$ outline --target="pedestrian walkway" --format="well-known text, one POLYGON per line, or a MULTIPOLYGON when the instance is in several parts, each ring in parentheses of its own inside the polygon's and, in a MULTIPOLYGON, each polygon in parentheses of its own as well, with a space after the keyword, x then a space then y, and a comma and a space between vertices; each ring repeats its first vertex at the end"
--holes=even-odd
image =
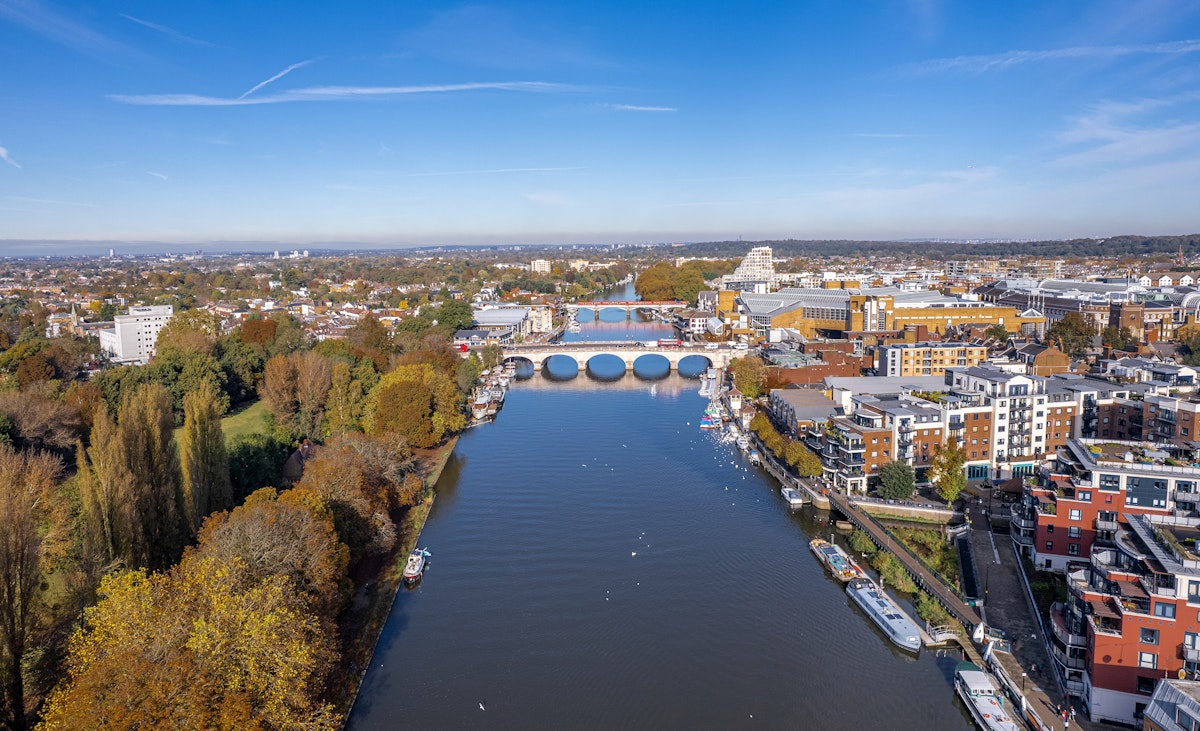
POLYGON ((969 534, 977 568, 984 587, 984 606, 982 611, 987 626, 1003 630, 1012 643, 1012 653, 997 652, 993 655, 1014 683, 1020 682, 1031 708, 1048 729, 1082 729, 1086 731, 1114 729, 1118 727, 1088 721, 1080 711, 1075 720, 1065 725, 1059 715, 1064 703, 1068 702, 1047 653, 1046 642, 1035 614, 1035 609, 1028 600, 1018 572, 1022 571, 1008 535, 993 535, 984 509, 988 502, 986 498, 966 509, 971 527, 969 534))
POLYGON ((831 492, 829 498, 836 508, 845 515, 857 527, 865 531, 875 544, 895 555, 922 590, 934 597, 957 619, 969 629, 975 627, 980 621, 980 616, 975 609, 966 604, 935 575, 901 545, 894 541, 869 515, 841 493, 831 492))

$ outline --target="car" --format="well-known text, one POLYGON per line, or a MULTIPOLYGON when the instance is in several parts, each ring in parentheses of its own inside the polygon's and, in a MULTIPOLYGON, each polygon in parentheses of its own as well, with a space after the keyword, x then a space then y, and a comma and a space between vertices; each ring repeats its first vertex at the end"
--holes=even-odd
POLYGON ((745 343, 736 343, 731 347, 738 350, 748 350, 749 346, 745 343))
POLYGON ((719 346, 715 343, 707 343, 704 347, 704 349, 709 350, 717 350, 719 346))

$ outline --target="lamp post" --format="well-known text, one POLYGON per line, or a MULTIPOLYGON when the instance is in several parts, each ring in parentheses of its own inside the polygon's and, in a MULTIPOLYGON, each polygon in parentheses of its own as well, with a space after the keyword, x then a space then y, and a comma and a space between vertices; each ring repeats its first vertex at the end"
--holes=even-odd
POLYGON ((1022 672, 1022 682, 1021 691, 1023 696, 1024 696, 1025 690, 1025 685, 1027 676, 1027 672, 1022 672))

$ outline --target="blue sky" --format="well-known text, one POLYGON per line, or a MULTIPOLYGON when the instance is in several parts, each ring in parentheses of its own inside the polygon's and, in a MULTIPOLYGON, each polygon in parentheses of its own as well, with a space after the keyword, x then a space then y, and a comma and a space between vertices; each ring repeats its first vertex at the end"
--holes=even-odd
POLYGON ((0 0, 0 239, 46 239, 426 243, 592 243, 775 238, 1027 238, 1200 232, 1200 4, 1193 2, 967 2, 909 1, 524 3, 520 4, 55 2, 0 0))

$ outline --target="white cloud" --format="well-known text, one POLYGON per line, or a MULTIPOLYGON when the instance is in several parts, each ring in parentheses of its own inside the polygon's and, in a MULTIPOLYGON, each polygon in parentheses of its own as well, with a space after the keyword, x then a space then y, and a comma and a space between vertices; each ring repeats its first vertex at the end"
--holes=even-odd
POLYGON ((5 147, 0 146, 0 159, 12 166, 18 169, 22 169, 22 166, 12 159, 8 151, 5 147))
POLYGON ((1200 40, 1183 40, 1164 43, 1143 45, 1078 47, 1038 51, 1026 50, 1016 50, 990 55, 959 56, 909 64, 902 68, 910 72, 925 73, 952 71, 962 71, 976 74, 996 70, 1002 70, 1025 64, 1069 59, 1092 58, 1111 58, 1129 55, 1176 55, 1200 52, 1200 40))
POLYGON ((535 192, 525 193, 524 197, 531 202, 543 205, 556 206, 565 206, 570 205, 570 200, 563 194, 556 192, 545 191, 543 192, 535 192))
POLYGON ((283 77, 292 71, 312 63, 314 59, 307 60, 295 63, 287 67, 273 76, 257 84, 241 95, 238 99, 243 99, 269 84, 283 77))
POLYGON ((678 111, 676 108, 664 106, 648 106, 624 104, 612 104, 608 107, 615 110, 625 111, 660 112, 674 112, 678 111))
POLYGON ((212 47, 212 43, 185 35, 170 28, 123 13, 117 13, 122 17, 133 22, 161 33, 175 40, 191 44, 212 47))
POLYGON ((165 181, 170 180, 168 176, 159 172, 151 171, 146 171, 146 174, 160 179, 165 181))
POLYGON ((334 101, 416 94, 443 93, 488 90, 542 92, 566 91, 576 89, 572 86, 548 82, 518 81, 514 82, 485 82, 454 84, 388 87, 323 86, 291 90, 272 95, 244 98, 213 97, 192 94, 108 95, 111 99, 125 104, 155 106, 234 106, 296 102, 334 101))

